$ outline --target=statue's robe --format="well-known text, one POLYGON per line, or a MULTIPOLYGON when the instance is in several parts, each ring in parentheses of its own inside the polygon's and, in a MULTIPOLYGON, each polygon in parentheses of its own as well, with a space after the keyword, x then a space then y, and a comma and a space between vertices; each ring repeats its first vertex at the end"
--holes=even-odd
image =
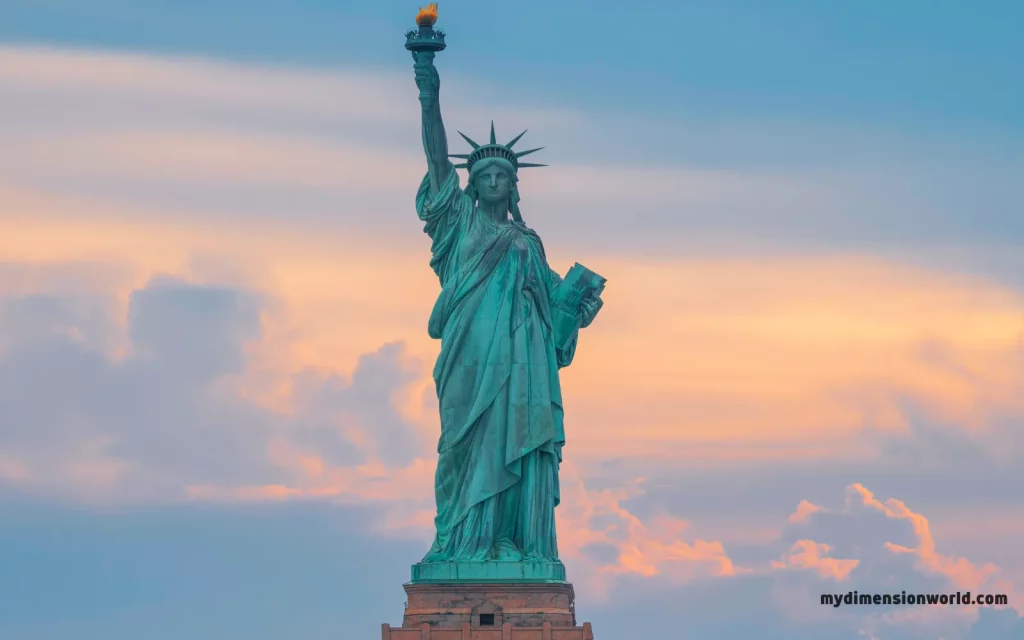
POLYGON ((442 289, 429 319, 429 336, 442 341, 434 372, 441 422, 435 488, 437 507, 435 541, 423 562, 537 559, 557 560, 554 510, 559 502, 558 470, 565 438, 558 369, 570 365, 576 348, 576 336, 562 349, 556 349, 552 336, 551 295, 561 278, 549 268, 541 241, 535 232, 520 224, 500 224, 486 217, 460 188, 457 172, 453 169, 435 197, 430 198, 429 177, 425 177, 416 196, 417 211, 432 242, 431 266, 439 278, 442 289))

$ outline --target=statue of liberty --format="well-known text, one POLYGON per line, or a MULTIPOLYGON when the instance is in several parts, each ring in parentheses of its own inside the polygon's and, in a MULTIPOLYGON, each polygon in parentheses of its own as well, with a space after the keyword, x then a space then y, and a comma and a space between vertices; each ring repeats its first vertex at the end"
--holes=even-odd
POLYGON ((555 526, 555 508, 559 503, 559 470, 565 438, 559 371, 573 361, 579 330, 590 325, 600 309, 604 279, 577 264, 565 280, 549 267, 540 237, 525 224, 519 210, 518 169, 543 165, 519 162, 520 157, 538 150, 512 151, 521 134, 504 146, 496 141, 492 122, 489 143, 480 145, 459 132, 472 148, 470 154, 449 154, 439 103, 440 82, 431 51, 413 51, 416 83, 420 91, 423 145, 428 169, 416 196, 416 209, 431 240, 431 265, 443 288, 429 318, 429 335, 442 343, 433 373, 439 402, 441 428, 435 486, 437 508, 435 541, 419 566, 432 563, 533 562, 559 565, 555 526), (463 190, 456 168, 468 169, 468 182, 463 190), (566 290, 578 294, 569 303, 563 294, 566 290), (567 311, 575 324, 564 330, 567 311), (464 164, 452 165, 449 157, 465 159, 464 164), (578 286, 566 286, 575 274, 578 286))

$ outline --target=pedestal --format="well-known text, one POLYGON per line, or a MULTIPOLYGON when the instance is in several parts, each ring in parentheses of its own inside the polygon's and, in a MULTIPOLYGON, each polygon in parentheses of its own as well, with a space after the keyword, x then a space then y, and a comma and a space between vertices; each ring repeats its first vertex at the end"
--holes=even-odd
POLYGON ((407 603, 401 627, 394 628, 387 624, 382 626, 382 640, 594 640, 590 623, 576 626, 573 586, 566 582, 491 582, 423 582, 406 584, 407 603))

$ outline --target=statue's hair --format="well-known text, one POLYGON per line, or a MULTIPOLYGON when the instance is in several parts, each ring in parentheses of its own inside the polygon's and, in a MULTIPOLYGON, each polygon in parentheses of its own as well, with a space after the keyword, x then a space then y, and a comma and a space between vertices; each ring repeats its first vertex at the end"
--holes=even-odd
POLYGON ((514 222, 520 224, 524 224, 518 204, 520 200, 517 184, 518 180, 517 172, 511 163, 501 158, 494 157, 481 160, 473 164, 470 170, 467 187, 465 192, 475 204, 480 198, 476 188, 475 181, 481 171, 489 167, 496 165, 505 170, 510 177, 512 184, 510 190, 509 199, 507 210, 511 215, 514 222))

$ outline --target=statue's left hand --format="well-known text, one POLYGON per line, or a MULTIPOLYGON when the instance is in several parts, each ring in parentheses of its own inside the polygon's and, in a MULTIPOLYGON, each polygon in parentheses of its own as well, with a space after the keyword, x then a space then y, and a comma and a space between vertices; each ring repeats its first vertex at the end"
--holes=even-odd
POLYGON ((597 295, 587 298, 581 301, 581 328, 586 328, 592 323, 603 305, 603 300, 597 295))

